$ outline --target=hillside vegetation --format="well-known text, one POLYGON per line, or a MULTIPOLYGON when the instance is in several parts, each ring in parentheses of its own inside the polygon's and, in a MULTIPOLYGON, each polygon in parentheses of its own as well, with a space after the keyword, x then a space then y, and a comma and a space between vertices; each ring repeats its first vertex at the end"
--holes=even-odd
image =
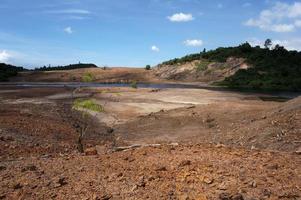
POLYGON ((0 63, 0 81, 8 81, 9 78, 13 76, 15 76, 19 73, 18 72, 25 70, 24 69, 23 67, 17 67, 15 66, 2 63, 0 63))
POLYGON ((273 49, 258 47, 260 46, 252 47, 247 42, 236 47, 219 48, 211 51, 188 55, 184 57, 175 59, 162 63, 162 65, 180 65, 188 62, 192 62, 198 60, 203 61, 197 68, 201 70, 206 69, 206 65, 203 62, 214 62, 225 63, 230 58, 241 58, 245 59, 245 63, 252 66, 244 69, 240 69, 234 74, 227 77, 222 81, 220 81, 216 84, 223 85, 230 87, 262 89, 283 90, 301 90, 301 52, 295 51, 289 51, 277 44, 273 49))
POLYGON ((79 63, 77 64, 72 64, 64 66, 50 66, 48 67, 44 66, 40 68, 35 68, 35 71, 49 71, 66 70, 80 69, 85 68, 96 68, 98 67, 94 64, 87 64, 79 63))

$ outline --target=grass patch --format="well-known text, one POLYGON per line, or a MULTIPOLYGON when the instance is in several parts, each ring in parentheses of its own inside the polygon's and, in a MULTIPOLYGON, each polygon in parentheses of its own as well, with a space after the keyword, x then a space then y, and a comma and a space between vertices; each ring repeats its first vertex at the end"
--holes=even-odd
POLYGON ((74 101, 73 105, 73 109, 84 109, 96 112, 103 112, 104 110, 102 106, 94 102, 93 100, 89 99, 84 100, 80 99, 78 99, 74 101))
POLYGON ((197 71, 201 71, 199 72, 204 71, 208 69, 208 65, 211 63, 208 61, 201 61, 198 63, 196 63, 197 71))
POLYGON ((85 82, 92 82, 96 79, 95 78, 93 75, 94 74, 89 73, 85 73, 82 78, 82 81, 85 82))
POLYGON ((130 85, 132 88, 137 89, 138 85, 137 87, 137 82, 136 81, 132 81, 130 85))

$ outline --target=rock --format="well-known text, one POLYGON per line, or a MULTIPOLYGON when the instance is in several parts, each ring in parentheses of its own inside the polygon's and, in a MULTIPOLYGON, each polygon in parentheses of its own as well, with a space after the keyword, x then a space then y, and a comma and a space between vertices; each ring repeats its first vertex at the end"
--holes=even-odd
POLYGON ((159 166, 154 170, 157 171, 167 171, 167 168, 164 166, 159 166))
POLYGON ((217 148, 221 148, 226 147, 224 146, 226 145, 219 143, 215 146, 217 148))
POLYGON ((270 197, 272 193, 269 189, 264 189, 263 191, 263 195, 267 197, 270 197))
POLYGON ((295 152, 296 154, 301 155, 301 147, 299 147, 295 152))
POLYGON ((226 190, 227 188, 227 184, 224 182, 222 182, 218 187, 219 190, 226 190))
POLYGON ((178 167, 182 167, 186 166, 191 165, 191 161, 189 160, 185 160, 181 161, 179 165, 178 166, 178 167))
POLYGON ((238 193, 238 194, 233 195, 231 199, 232 200, 244 200, 243 196, 242 195, 238 193))
POLYGON ((222 193, 219 195, 219 199, 222 200, 231 200, 231 195, 227 193, 222 193))
POLYGON ((56 188, 61 187, 67 184, 66 179, 65 177, 61 177, 59 178, 58 179, 55 183, 54 186, 56 188))
POLYGON ((208 184, 212 184, 214 181, 212 178, 208 177, 204 177, 203 180, 204 183, 208 184))
POLYGON ((85 151, 85 155, 90 156, 97 155, 98 153, 97 154, 97 149, 94 147, 90 147, 92 148, 87 148, 85 151))
POLYGON ((138 186, 136 184, 132 187, 131 191, 133 192, 138 189, 138 186))
POLYGON ((37 169, 38 168, 34 165, 29 165, 23 168, 22 169, 21 171, 23 172, 28 171, 36 171, 37 169))
POLYGON ((18 183, 14 185, 13 188, 14 190, 21 189, 23 186, 19 183, 18 183))
POLYGON ((254 188, 258 187, 257 186, 257 185, 256 181, 252 181, 252 183, 251 181, 249 185, 254 188))
POLYGON ((272 170, 276 170, 280 167, 279 166, 278 164, 270 164, 272 165, 268 165, 267 168, 268 169, 272 170))
POLYGON ((108 194, 106 194, 100 197, 102 198, 99 199, 104 200, 108 200, 112 198, 112 195, 108 194))
POLYGON ((143 176, 142 175, 139 179, 138 183, 136 185, 139 187, 145 187, 146 183, 145 181, 145 177, 143 176))
POLYGON ((114 132, 114 129, 110 127, 108 128, 107 129, 107 133, 111 134, 112 133, 114 132))
POLYGON ((6 167, 4 166, 0 166, 0 171, 6 170, 6 167))

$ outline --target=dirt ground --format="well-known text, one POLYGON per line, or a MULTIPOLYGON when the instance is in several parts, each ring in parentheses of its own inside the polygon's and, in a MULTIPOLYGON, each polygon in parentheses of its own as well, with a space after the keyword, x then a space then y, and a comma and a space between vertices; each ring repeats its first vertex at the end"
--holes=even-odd
POLYGON ((244 199, 301 199, 301 99, 297 98, 287 102, 262 101, 257 94, 247 94, 196 89, 159 89, 107 88, 83 88, 73 96, 70 88, 20 88, 1 86, 0 94, 0 199, 209 199, 239 200, 244 199), (77 150, 78 128, 82 124, 80 112, 71 110, 73 98, 90 98, 105 108, 103 113, 90 113, 88 131, 83 141, 87 153, 79 154, 77 150))
POLYGON ((104 69, 102 68, 92 68, 82 69, 54 71, 36 72, 20 72, 17 77, 13 77, 10 81, 25 82, 78 82, 82 81, 82 77, 87 73, 93 74, 94 82, 113 83, 117 82, 124 83, 128 83, 133 81, 142 82, 158 82, 159 80, 152 71, 141 68, 134 68, 116 67, 111 68, 104 69))

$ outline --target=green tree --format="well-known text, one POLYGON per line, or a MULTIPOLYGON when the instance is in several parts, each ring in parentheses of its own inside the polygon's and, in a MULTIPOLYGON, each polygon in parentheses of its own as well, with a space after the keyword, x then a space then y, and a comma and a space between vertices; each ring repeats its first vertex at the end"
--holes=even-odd
POLYGON ((151 68, 151 66, 150 65, 146 65, 145 69, 148 70, 152 69, 151 68))
POLYGON ((272 40, 270 39, 266 39, 264 44, 265 48, 269 49, 272 45, 272 40))

